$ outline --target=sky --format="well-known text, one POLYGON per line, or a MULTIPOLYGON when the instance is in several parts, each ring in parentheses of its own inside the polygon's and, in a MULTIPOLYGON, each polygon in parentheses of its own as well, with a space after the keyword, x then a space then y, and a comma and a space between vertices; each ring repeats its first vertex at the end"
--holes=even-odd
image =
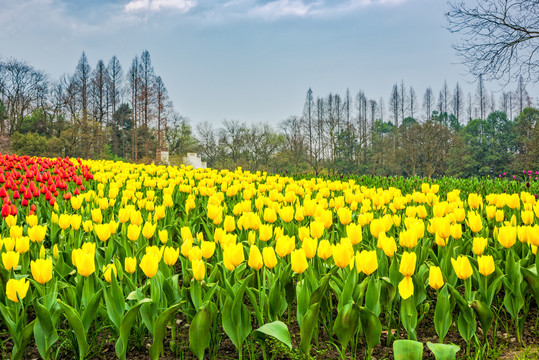
MULTIPOLYGON (((218 124, 224 119, 248 123, 268 123, 274 125, 292 115, 301 115, 307 90, 311 87, 315 96, 326 96, 330 93, 345 94, 347 88, 353 95, 362 89, 369 99, 388 99, 393 85, 402 80, 408 86, 413 86, 420 100, 429 85, 436 95, 446 79, 451 90, 458 80, 466 91, 475 91, 474 79, 467 75, 450 44, 459 42, 459 35, 448 32, 444 15, 449 7, 444 0, 27 0, 0 0, 0 57, 23 59, 36 68, 43 70, 54 80, 73 72, 84 50, 92 69, 100 58, 107 63, 113 55, 118 57, 125 73, 134 57, 148 49, 157 75, 161 76, 177 111, 195 124, 204 121, 218 124)), ((489 90, 500 90, 499 85, 489 85, 489 90)))

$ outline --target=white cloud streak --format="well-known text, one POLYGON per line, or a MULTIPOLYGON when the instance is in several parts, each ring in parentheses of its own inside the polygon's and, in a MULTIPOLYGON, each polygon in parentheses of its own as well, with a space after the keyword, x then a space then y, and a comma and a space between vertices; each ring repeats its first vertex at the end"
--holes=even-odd
POLYGON ((156 12, 163 10, 177 10, 183 13, 187 12, 197 5, 195 0, 130 0, 124 7, 125 12, 152 11, 156 12))

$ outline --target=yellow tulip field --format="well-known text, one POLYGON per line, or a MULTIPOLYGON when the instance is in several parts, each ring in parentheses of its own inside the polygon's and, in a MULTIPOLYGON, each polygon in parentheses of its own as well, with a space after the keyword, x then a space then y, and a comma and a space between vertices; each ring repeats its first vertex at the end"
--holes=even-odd
POLYGON ((538 336, 539 266, 536 254, 539 243, 538 182, 447 178, 432 180, 410 178, 285 176, 258 172, 205 169, 69 159, 50 159, 0 154, 0 196, 2 200, 0 292, 0 327, 4 332, 4 355, 11 359, 23 359, 31 348, 43 359, 130 359, 136 354, 152 359, 237 359, 370 358, 423 359, 485 358, 504 346, 503 334, 521 346, 529 345, 527 334, 538 336))

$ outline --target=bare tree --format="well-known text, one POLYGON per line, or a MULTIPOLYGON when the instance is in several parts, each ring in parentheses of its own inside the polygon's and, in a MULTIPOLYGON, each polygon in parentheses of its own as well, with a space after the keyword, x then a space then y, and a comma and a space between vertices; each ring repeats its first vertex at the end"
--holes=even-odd
POLYGON ((425 92, 424 96, 423 107, 425 111, 426 120, 428 121, 431 120, 432 113, 432 109, 434 105, 434 95, 432 89, 428 87, 425 92))
POLYGON ((399 109, 400 101, 400 95, 398 89, 398 85, 394 83, 392 90, 389 102, 389 104, 393 117, 395 128, 399 128, 399 119, 400 107, 399 109))
POLYGON ((202 153, 202 157, 208 164, 208 166, 212 167, 216 166, 219 150, 216 131, 211 123, 207 122, 202 122, 196 126, 198 137, 197 136, 201 149, 202 153))
POLYGON ((539 47, 539 0, 476 0, 474 5, 460 0, 449 4, 451 10, 445 15, 449 23, 448 29, 452 32, 460 32, 464 37, 463 43, 453 45, 467 67, 474 76, 485 75, 490 79, 504 79, 508 82, 523 76, 528 80, 535 82, 539 81, 539 62, 537 58, 537 51, 539 47))
POLYGON ((285 140, 283 147, 283 151, 288 163, 294 164, 294 170, 298 171, 301 163, 305 160, 306 150, 306 145, 305 138, 302 132, 302 119, 292 115, 280 124, 280 128, 283 133, 285 140))
POLYGON ((405 114, 405 110, 407 102, 407 98, 405 85, 403 80, 402 79, 400 83, 399 94, 400 118, 402 124, 403 120, 404 122, 405 114))
POLYGON ((456 118, 458 123, 460 123, 464 101, 462 89, 459 84, 457 81, 453 96, 452 105, 452 110, 453 114, 456 118))
POLYGON ((81 139, 83 147, 83 157, 88 158, 90 154, 90 147, 91 143, 90 139, 89 118, 89 103, 90 81, 91 70, 85 53, 83 52, 75 71, 74 78, 75 89, 78 99, 78 104, 79 108, 82 113, 81 132, 81 139))
POLYGON ((139 61, 138 57, 134 57, 131 67, 129 71, 129 82, 131 93, 131 99, 133 123, 132 140, 132 144, 131 148, 132 152, 132 157, 133 161, 138 162, 138 138, 139 106, 138 107, 139 101, 140 76, 139 73, 139 61))
MULTIPOLYGON (((121 93, 123 76, 121 65, 116 57, 117 56, 113 56, 109 62, 107 66, 108 76, 107 88, 108 100, 110 107, 111 114, 114 115, 116 111, 118 106, 121 102, 121 98, 122 92, 121 93)), ((111 122, 113 145, 113 150, 114 154, 119 155, 118 142, 118 124, 114 121, 113 116, 110 116, 111 122)))
POLYGON ((410 113, 410 117, 413 118, 414 118, 415 112, 417 108, 417 99, 416 94, 414 89, 410 86, 409 94, 410 106, 409 105, 410 113))
POLYGON ((153 117, 152 106, 154 102, 154 92, 155 76, 149 52, 146 50, 141 54, 139 67, 140 83, 141 111, 142 119, 141 119, 145 135, 144 144, 144 155, 149 157, 149 139, 150 123, 153 117))
POLYGON ((484 120, 486 117, 486 112, 488 100, 488 96, 484 83, 482 74, 478 76, 478 82, 476 94, 476 102, 478 106, 480 118, 484 120))
POLYGON ((22 61, 14 59, 10 59, 4 62, 0 62, 0 99, 4 104, 8 117, 8 121, 7 125, 4 121, 0 121, 0 132, 3 134, 9 133, 10 136, 14 131, 19 131, 25 116, 29 115, 42 101, 40 98, 46 95, 48 84, 46 76, 43 72, 39 71, 22 61))

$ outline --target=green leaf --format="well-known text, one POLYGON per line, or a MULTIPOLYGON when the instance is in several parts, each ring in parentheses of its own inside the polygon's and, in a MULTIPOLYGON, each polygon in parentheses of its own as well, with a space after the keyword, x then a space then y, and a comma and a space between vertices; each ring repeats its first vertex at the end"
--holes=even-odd
POLYGON ((33 329, 35 325, 36 320, 33 320, 32 322, 26 325, 20 334, 19 342, 20 341, 19 347, 14 346, 12 351, 12 355, 11 360, 21 360, 24 355, 26 348, 32 337, 33 329))
POLYGON ((285 345, 292 351, 292 347, 290 334, 286 324, 280 321, 274 321, 274 322, 266 324, 255 330, 255 332, 270 336, 278 340, 285 345))
POLYGON ((204 356, 205 349, 209 346, 211 338, 210 333, 210 328, 213 321, 211 311, 205 306, 198 311, 193 320, 189 328, 189 348, 198 359, 202 360, 204 356))
POLYGON ((145 303, 151 302, 151 299, 147 298, 143 299, 127 311, 127 312, 123 317, 121 321, 120 328, 120 334, 115 346, 116 354, 120 360, 125 360, 126 356, 127 348, 129 341, 130 332, 134 322, 138 314, 139 308, 145 303))
POLYGON ((441 341, 444 339, 451 325, 452 321, 452 315, 450 307, 450 302, 448 290, 448 286, 444 286, 438 294, 437 298, 434 316, 434 323, 435 329, 441 341))
POLYGON ((154 331, 153 336, 153 340, 152 344, 150 348, 150 356, 152 360, 158 360, 163 348, 163 341, 166 334, 167 329, 167 325, 170 319, 180 308, 184 304, 183 303, 176 304, 170 307, 160 314, 156 320, 153 327, 154 331))
POLYGON ((536 302, 539 306, 539 277, 537 274, 535 267, 532 266, 530 269, 522 268, 521 270, 524 278, 530 287, 531 289, 536 302))
POLYGON ((311 340, 317 323, 319 310, 320 308, 320 303, 316 303, 311 305, 306 313, 303 317, 302 322, 300 329, 300 335, 301 339, 300 344, 300 349, 308 356, 311 345, 311 340))
POLYGON ((423 344, 420 342, 412 340, 396 340, 393 344, 394 356, 395 360, 421 360, 423 353, 423 344))
POLYGON ((494 319, 494 315, 489 306, 477 300, 475 300, 470 303, 470 305, 475 311, 478 317, 482 327, 484 336, 486 338, 494 319))
POLYGON ((436 360, 456 360, 456 354, 460 351, 460 347, 456 345, 451 344, 447 344, 435 343, 427 342, 427 347, 432 351, 434 355, 436 360))
POLYGON ((70 326, 76 337, 79 349, 79 358, 82 360, 86 355, 89 349, 89 346, 86 339, 86 332, 83 324, 79 315, 76 310, 72 307, 64 303, 60 300, 57 301, 64 315, 67 319, 70 325, 70 326))
POLYGON ((367 342, 367 346, 370 351, 378 344, 380 344, 380 339, 382 331, 382 326, 378 317, 373 312, 366 308, 360 306, 359 311, 359 316, 361 323, 362 328, 367 342))
POLYGON ((56 328, 52 319, 51 314, 46 307, 42 305, 35 298, 33 305, 38 321, 35 322, 34 329, 34 336, 37 347, 40 354, 44 359, 48 359, 50 356, 50 348, 58 339, 56 328))
POLYGON ((115 276, 111 276, 111 286, 105 290, 104 294, 107 313, 114 326, 119 330, 121 325, 121 321, 125 310, 125 304, 123 292, 115 276))
POLYGON ((96 293, 94 294, 88 303, 87 306, 83 312, 82 317, 82 322, 84 326, 85 332, 88 332, 92 322, 95 318, 97 314, 97 310, 103 293, 103 289, 101 289, 96 293))
POLYGON ((358 305, 352 302, 348 302, 339 311, 334 323, 333 332, 337 337, 344 350, 346 348, 350 340, 356 332, 359 325, 359 321, 360 309, 358 305))
POLYGON ((409 339, 415 340, 417 336, 415 329, 417 325, 417 317, 418 319, 416 304, 415 305, 414 295, 406 299, 402 299, 401 303, 400 312, 400 319, 403 326, 406 331, 407 331, 409 339))
POLYGON ((381 311, 380 300, 380 284, 378 280, 373 277, 375 276, 371 276, 367 287, 365 301, 365 307, 371 311, 377 316, 379 316, 381 311))

